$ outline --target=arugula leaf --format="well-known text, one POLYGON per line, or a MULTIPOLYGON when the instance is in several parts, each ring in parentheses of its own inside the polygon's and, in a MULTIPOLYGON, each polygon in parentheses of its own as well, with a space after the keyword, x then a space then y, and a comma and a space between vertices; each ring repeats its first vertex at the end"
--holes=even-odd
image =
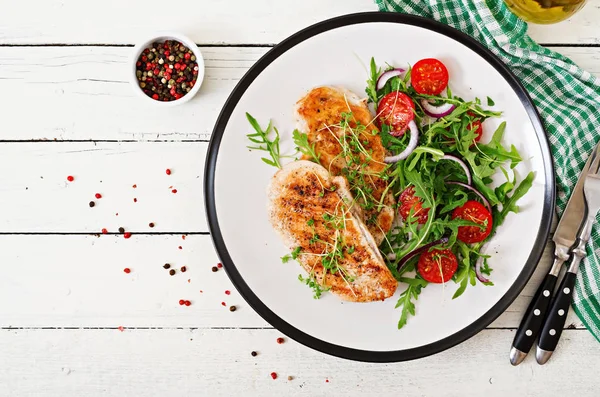
POLYGON ((451 211, 458 207, 464 205, 468 200, 468 196, 466 192, 460 190, 456 190, 453 196, 449 196, 453 199, 449 200, 439 212, 441 215, 451 211))
POLYGON ((427 284, 425 280, 414 278, 410 278, 402 277, 400 281, 408 284, 407 289, 401 293, 395 308, 402 308, 401 315, 398 324, 398 329, 400 329, 406 325, 409 316, 415 316, 415 306, 413 300, 417 300, 422 290, 427 284))
POLYGON ((473 175, 472 179, 475 186, 480 193, 484 195, 489 202, 492 207, 500 203, 493 189, 488 186, 477 175, 473 175))
POLYGON ((366 92, 369 98, 369 101, 376 104, 378 100, 377 93, 376 85, 381 71, 377 66, 375 62, 374 57, 372 57, 370 63, 370 77, 367 81, 367 85, 366 92))
POLYGON ((519 184, 515 189, 511 196, 506 201, 502 203, 502 210, 496 213, 494 217, 494 222, 495 226, 501 225, 504 221, 509 212, 519 213, 519 207, 516 205, 518 200, 524 196, 529 190, 532 187, 535 176, 534 172, 530 172, 519 184))
POLYGON ((315 151, 315 144, 310 145, 308 141, 308 137, 306 133, 303 133, 296 129, 292 133, 294 143, 295 143, 299 151, 303 154, 309 157, 309 158, 319 164, 319 155, 315 151))
POLYGON ((508 194, 509 193, 514 189, 514 186, 516 182, 516 175, 514 175, 514 177, 513 181, 511 181, 506 170, 502 167, 500 167, 507 180, 507 181, 502 184, 495 189, 494 191, 500 202, 504 202, 505 201, 508 194))
POLYGON ((269 137, 272 127, 272 123, 270 120, 266 130, 262 130, 255 118, 248 113, 245 114, 249 122, 256 132, 253 134, 247 134, 248 139, 258 146, 248 146, 249 149, 255 149, 269 152, 271 159, 266 158, 262 158, 262 161, 269 165, 281 168, 280 157, 281 159, 279 143, 280 139, 278 130, 274 127, 275 137, 272 141, 269 137))
POLYGON ((455 283, 460 284, 459 288, 457 290, 451 299, 455 299, 462 295, 466 289, 469 283, 474 286, 476 284, 475 279, 476 275, 474 270, 471 265, 470 258, 470 251, 468 246, 464 243, 457 241, 456 243, 460 251, 461 255, 463 259, 459 266, 458 270, 454 277, 455 283))
POLYGON ((490 107, 495 105, 494 101, 488 96, 487 99, 487 105, 490 106, 490 107))
POLYGON ((475 226, 481 229, 485 229, 485 226, 468 220, 458 218, 456 219, 447 220, 442 220, 438 219, 433 222, 433 226, 439 228, 444 231, 439 235, 446 235, 445 231, 450 229, 450 234, 448 242, 446 245, 450 247, 454 245, 457 240, 458 230, 459 226, 475 226))

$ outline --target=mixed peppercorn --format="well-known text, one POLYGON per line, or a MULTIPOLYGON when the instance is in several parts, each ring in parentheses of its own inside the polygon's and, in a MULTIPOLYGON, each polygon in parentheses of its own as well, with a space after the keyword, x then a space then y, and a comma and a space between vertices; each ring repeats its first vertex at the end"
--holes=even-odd
POLYGON ((185 95, 192 89, 196 82, 199 68, 193 51, 180 42, 173 40, 167 40, 163 43, 156 42, 142 52, 136 63, 136 75, 141 89, 148 96, 156 100, 167 102, 179 99, 185 95))

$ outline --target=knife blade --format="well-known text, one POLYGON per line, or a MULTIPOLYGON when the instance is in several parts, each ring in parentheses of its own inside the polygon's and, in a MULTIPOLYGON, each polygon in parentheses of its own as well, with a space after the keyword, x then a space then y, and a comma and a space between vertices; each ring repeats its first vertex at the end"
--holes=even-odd
POLYGON ((562 265, 569 257, 569 253, 577 238, 577 234, 586 216, 586 205, 583 191, 584 183, 591 164, 598 155, 599 143, 594 148, 582 170, 558 225, 553 238, 555 245, 555 253, 554 262, 550 271, 538 289, 525 313, 520 325, 516 333, 510 353, 510 361, 513 366, 521 363, 533 345, 543 325, 543 321, 550 305, 551 296, 554 290, 562 265))
POLYGON ((584 182, 591 164, 597 155, 600 148, 600 143, 598 143, 590 155, 581 173, 561 218, 557 226, 556 230, 552 239, 555 243, 555 256, 566 254, 568 258, 568 250, 574 245, 579 229, 583 222, 585 216, 586 210, 585 200, 583 192, 584 182))

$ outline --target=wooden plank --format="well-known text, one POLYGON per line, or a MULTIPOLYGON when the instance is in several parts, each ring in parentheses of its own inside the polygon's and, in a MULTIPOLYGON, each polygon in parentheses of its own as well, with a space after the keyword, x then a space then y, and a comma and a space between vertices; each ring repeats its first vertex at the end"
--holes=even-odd
MULTIPOLYGON (((213 273, 211 269, 218 261, 209 235, 188 235, 184 241, 180 235, 134 235, 129 240, 119 236, 49 235, 1 236, 0 267, 3 275, 0 279, 0 302, 11 302, 0 306, 0 327, 198 327, 202 328, 221 327, 268 327, 269 325, 256 314, 236 291, 223 270, 213 273), (178 271, 171 277, 163 267, 166 262, 178 271), (182 307, 177 303, 181 298, 192 301, 191 307, 182 307), (229 311, 229 305, 235 305, 238 309, 233 313, 229 311), (184 265, 188 268, 184 274, 178 270, 184 265), (123 273, 126 266, 132 270, 130 274, 123 273), (226 290, 231 291, 231 295, 225 295, 226 290)), ((518 326, 524 311, 549 267, 551 260, 551 247, 548 247, 532 279, 514 303, 491 326, 499 328, 513 328, 518 326)), ((571 311, 566 321, 567 326, 584 327, 571 311)))
POLYGON ((103 227, 114 233, 121 226, 132 232, 208 232, 203 201, 203 172, 207 146, 206 142, 152 143, 137 142, 125 143, 96 143, 92 142, 46 143, 0 143, 0 168, 4 170, 0 177, 0 232, 83 232, 100 233, 103 227), (69 174, 76 179, 72 182, 66 181, 69 174), (91 209, 88 204, 92 200, 97 204, 91 209), (102 199, 95 199, 95 193, 101 193, 102 199), (150 221, 157 225, 153 230, 149 226, 150 221), (173 171, 170 176, 166 174, 167 167, 173 171))
POLYGON ((287 396, 394 396, 399 394, 413 396, 479 396, 502 397, 516 393, 520 396, 590 396, 597 387, 596 369, 600 364, 596 340, 585 330, 568 330, 564 332, 556 352, 548 364, 539 366, 531 354, 519 367, 511 367, 508 361, 508 352, 514 333, 509 330, 486 330, 460 345, 434 356, 410 362, 376 365, 339 359, 322 354, 290 341, 280 345, 275 342, 280 335, 276 330, 172 330, 32 330, 0 331, 0 394, 6 396, 98 396, 264 396, 268 395, 287 396), (269 376, 273 371, 279 376, 275 381, 269 376), (250 351, 258 351, 256 358, 251 356, 250 351))
MULTIPOLYGON (((103 6, 90 10, 87 4, 77 0, 48 0, 32 6, 27 2, 16 2, 4 10, 0 16, 0 43, 7 44, 81 43, 124 44, 136 43, 157 30, 177 30, 185 33, 198 43, 213 44, 253 44, 276 43, 299 30, 322 20, 349 13, 378 10, 373 0, 307 0, 299 2, 286 2, 266 0, 257 0, 250 2, 242 0, 218 1, 180 1, 177 9, 182 10, 176 17, 168 18, 156 11, 165 5, 157 0, 134 0, 123 2, 112 0, 103 2, 103 6)), ((533 38, 544 43, 599 43, 597 33, 599 28, 600 8, 591 2, 585 9, 569 20, 558 25, 546 26, 531 26, 530 32, 533 38)))
MULTIPOLYGON (((245 72, 266 52, 269 48, 243 48, 235 47, 213 48, 207 47, 201 48, 206 58, 206 78, 198 95, 190 103, 167 109, 158 109, 137 98, 128 82, 128 58, 132 48, 108 47, 48 47, 38 48, 0 47, 0 92, 10 93, 11 100, 3 103, 3 113, 12 116, 3 118, 3 127, 0 131, 0 140, 29 140, 33 139, 58 140, 208 140, 218 115, 228 95, 245 72), (34 117, 30 116, 32 108, 36 112, 34 117)), ((595 75, 600 75, 600 48, 556 48, 562 53, 568 56, 595 75)))
POLYGON ((0 140, 91 140, 208 140, 219 112, 234 86, 255 61, 266 52, 269 48, 202 48, 206 63, 206 74, 201 90, 191 102, 168 109, 158 108, 136 96, 129 82, 129 58, 132 48, 110 47, 48 47, 38 48, 2 47, 0 51, 0 91, 14 93, 10 101, 4 101, 3 114, 13 115, 4 119, 4 125, 0 132, 0 140), (33 108, 35 117, 30 117, 33 108))

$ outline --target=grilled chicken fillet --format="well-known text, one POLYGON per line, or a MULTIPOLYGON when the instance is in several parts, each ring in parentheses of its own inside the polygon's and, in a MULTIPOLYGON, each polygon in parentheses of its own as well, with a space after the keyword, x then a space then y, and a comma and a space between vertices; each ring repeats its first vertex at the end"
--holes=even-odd
POLYGON ((351 191, 359 205, 352 207, 355 214, 363 220, 378 245, 384 240, 386 234, 391 230, 394 218, 394 195, 387 191, 387 182, 380 177, 386 166, 384 160, 386 153, 376 127, 372 122, 372 116, 365 102, 352 92, 341 88, 324 86, 315 88, 297 102, 296 109, 299 130, 307 134, 309 143, 314 146, 321 165, 334 175, 344 175, 348 180, 351 191), (342 128, 343 114, 351 112, 349 128, 342 128), (358 177, 352 177, 353 171, 359 171, 358 177), (352 143, 352 133, 355 138, 352 143), (361 148, 356 148, 358 142, 361 148), (354 162, 352 158, 360 160, 354 162))
POLYGON ((362 220, 351 211, 351 206, 356 205, 353 200, 346 181, 343 177, 333 177, 323 166, 310 161, 301 160, 288 164, 276 173, 268 188, 268 211, 271 223, 292 253, 299 248, 297 259, 302 266, 317 283, 345 300, 356 302, 365 302, 383 300, 393 295, 397 287, 397 283, 382 258, 375 241, 362 220))

